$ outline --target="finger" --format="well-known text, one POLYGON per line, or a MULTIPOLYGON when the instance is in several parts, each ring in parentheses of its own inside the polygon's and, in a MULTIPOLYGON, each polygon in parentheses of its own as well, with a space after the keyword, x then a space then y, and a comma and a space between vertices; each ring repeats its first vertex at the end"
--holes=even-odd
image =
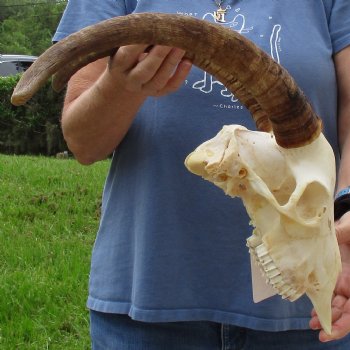
POLYGON ((143 52, 143 53, 139 55, 138 62, 141 62, 142 61, 147 57, 148 53, 147 52, 143 52))
MULTIPOLYGON (((347 299, 342 296, 338 295, 337 297, 336 295, 332 301, 332 324, 341 318, 344 308, 345 302, 346 304, 347 299)), ((309 322, 309 325, 311 329, 315 330, 322 329, 322 327, 318 317, 314 309, 313 309, 311 313, 312 317, 309 322)))
MULTIPOLYGON (((311 311, 311 315, 312 317, 317 316, 317 314, 315 309, 314 307, 311 311)), ((336 295, 334 291, 333 292, 332 297, 332 301, 333 303, 333 299, 334 299, 336 295)))
POLYGON ((148 45, 139 44, 141 45, 129 45, 120 47, 113 57, 111 59, 108 66, 112 69, 117 69, 122 72, 128 71, 134 67, 138 62, 140 55, 144 52, 148 45))
POLYGON ((345 305, 347 301, 347 300, 344 296, 340 295, 338 295, 334 297, 332 301, 332 323, 336 322, 341 316, 344 310, 345 305))
POLYGON ((335 224, 335 228, 337 239, 339 244, 346 243, 350 243, 350 212, 346 212, 335 224))
POLYGON ((154 46, 150 51, 130 72, 129 76, 129 80, 130 84, 145 84, 151 80, 157 72, 172 49, 171 47, 163 46, 154 46))
POLYGON ((310 320, 309 323, 309 327, 313 330, 318 330, 322 329, 322 327, 317 316, 313 316, 310 320))
POLYGON ((311 316, 316 316, 317 315, 315 309, 313 308, 311 312, 311 316))
POLYGON ((158 94, 158 96, 160 96, 177 90, 181 85, 188 75, 192 67, 192 63, 188 60, 184 60, 179 63, 179 64, 174 74, 168 81, 165 87, 158 94))
POLYGON ((346 264, 343 264, 343 271, 339 278, 337 282, 336 289, 337 293, 342 296, 347 298, 350 299, 350 265, 346 264))
POLYGON ((160 67, 156 73, 148 83, 144 84, 144 90, 158 91, 163 89, 173 75, 182 59, 186 51, 180 49, 174 48, 169 53, 160 67))
POLYGON ((344 338, 343 337, 350 333, 350 313, 343 313, 341 317, 333 324, 332 329, 331 335, 326 334, 323 330, 320 332, 319 336, 319 340, 323 342, 344 338))
POLYGON ((145 49, 143 53, 139 55, 138 62, 140 62, 145 58, 146 58, 148 54, 151 50, 153 48, 152 44, 151 46, 149 46, 145 49))

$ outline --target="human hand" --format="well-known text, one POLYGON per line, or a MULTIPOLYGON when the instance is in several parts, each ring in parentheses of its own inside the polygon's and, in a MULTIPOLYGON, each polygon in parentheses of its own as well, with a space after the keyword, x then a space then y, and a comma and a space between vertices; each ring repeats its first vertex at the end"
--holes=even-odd
POLYGON ((148 45, 130 45, 121 47, 111 59, 108 66, 110 74, 120 81, 120 85, 128 91, 147 96, 162 96, 178 89, 188 74, 192 66, 191 62, 184 58, 185 52, 181 49, 158 45, 154 46, 147 52, 148 45))
POLYGON ((319 336, 320 341, 323 342, 339 339, 350 333, 350 212, 347 212, 335 223, 335 227, 340 250, 342 263, 342 270, 340 274, 334 291, 332 303, 332 335, 327 335, 322 329, 315 310, 312 310, 312 317, 310 321, 310 327, 313 329, 321 329, 319 336))

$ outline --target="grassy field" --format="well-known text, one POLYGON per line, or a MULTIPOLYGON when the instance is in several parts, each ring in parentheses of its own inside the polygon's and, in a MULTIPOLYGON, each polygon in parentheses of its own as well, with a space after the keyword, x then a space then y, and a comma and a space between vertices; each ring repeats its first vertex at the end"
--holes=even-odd
POLYGON ((80 165, 75 160, 38 157, 0 155, 0 350, 53 349, 68 350, 90 349, 88 313, 85 307, 91 250, 98 225, 100 202, 104 179, 109 165, 109 160, 87 167, 80 165))

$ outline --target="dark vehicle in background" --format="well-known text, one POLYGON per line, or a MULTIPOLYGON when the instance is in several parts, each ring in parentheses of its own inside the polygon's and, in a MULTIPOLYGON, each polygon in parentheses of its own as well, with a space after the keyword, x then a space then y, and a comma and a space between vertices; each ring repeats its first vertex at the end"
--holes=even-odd
POLYGON ((5 55, 0 54, 0 77, 15 75, 15 74, 24 72, 25 70, 29 68, 31 64, 35 61, 37 57, 35 56, 24 55, 4 54, 5 55))

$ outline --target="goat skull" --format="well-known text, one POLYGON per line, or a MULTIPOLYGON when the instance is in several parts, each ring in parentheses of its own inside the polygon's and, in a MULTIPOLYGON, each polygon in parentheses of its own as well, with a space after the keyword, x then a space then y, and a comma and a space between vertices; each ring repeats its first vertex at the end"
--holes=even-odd
POLYGON ((253 235, 246 241, 250 252, 260 267, 267 280, 282 297, 294 301, 305 293, 311 299, 323 327, 327 333, 331 333, 331 303, 332 295, 341 266, 339 250, 335 235, 333 219, 333 202, 332 198, 335 181, 335 163, 332 149, 322 134, 310 144, 299 148, 287 149, 278 146, 273 135, 265 132, 250 131, 239 125, 226 126, 212 139, 205 142, 187 157, 185 163, 189 170, 220 187, 228 196, 241 197, 254 227, 253 235))

